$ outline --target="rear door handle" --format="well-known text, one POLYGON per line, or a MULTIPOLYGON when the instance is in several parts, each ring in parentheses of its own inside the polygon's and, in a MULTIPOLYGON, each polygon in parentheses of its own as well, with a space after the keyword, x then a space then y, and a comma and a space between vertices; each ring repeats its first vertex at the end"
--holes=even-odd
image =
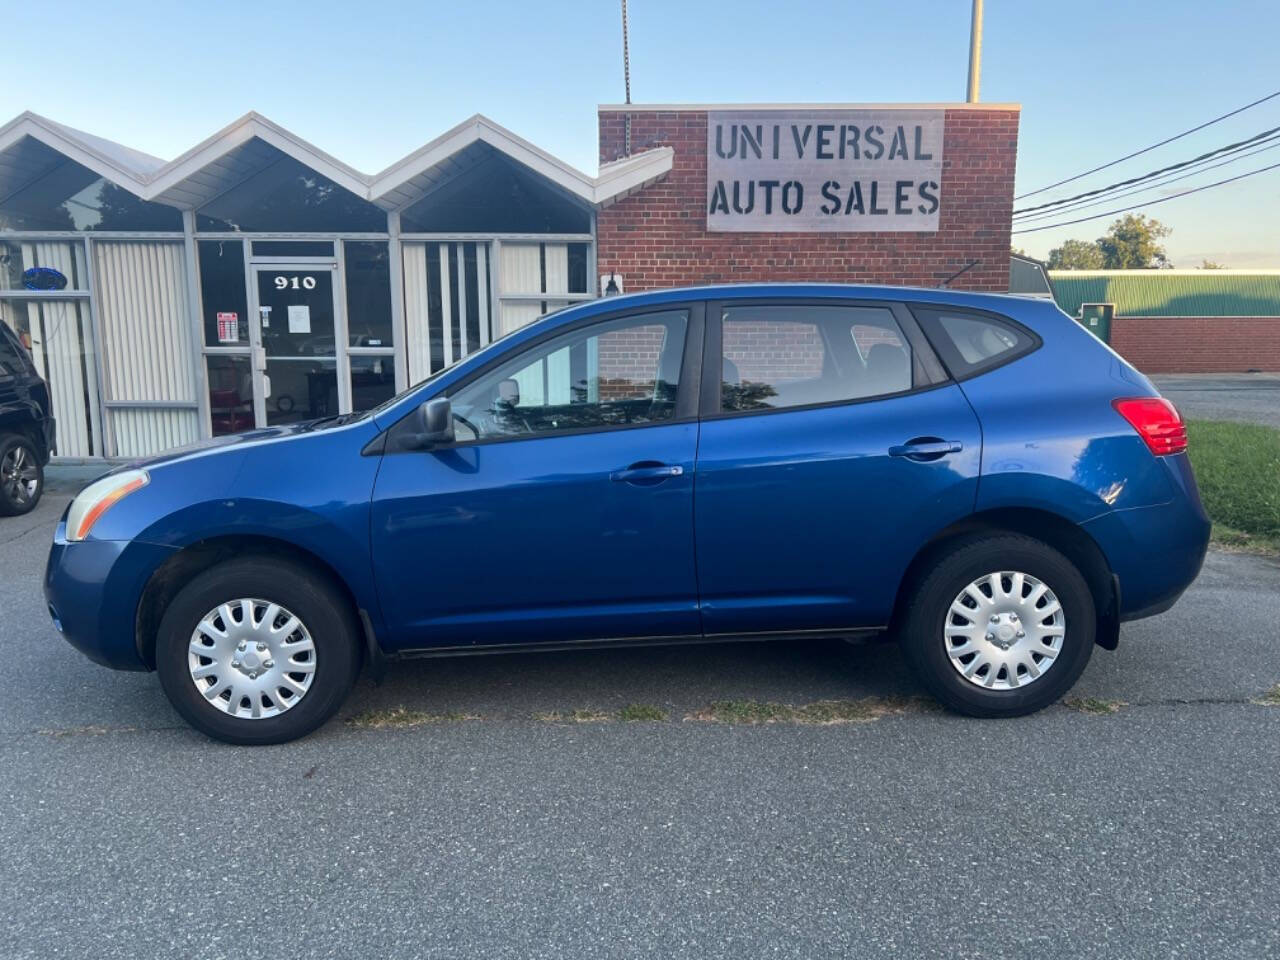
POLYGON ((617 482, 624 482, 645 485, 659 483, 671 477, 677 477, 683 474, 683 466, 641 462, 633 465, 625 469, 616 471, 610 474, 610 480, 617 482))
POLYGON ((958 441, 947 441, 934 438, 916 438, 904 444, 891 446, 888 451, 889 455, 893 457, 903 457, 920 462, 935 460, 947 454, 962 452, 963 444, 958 441))

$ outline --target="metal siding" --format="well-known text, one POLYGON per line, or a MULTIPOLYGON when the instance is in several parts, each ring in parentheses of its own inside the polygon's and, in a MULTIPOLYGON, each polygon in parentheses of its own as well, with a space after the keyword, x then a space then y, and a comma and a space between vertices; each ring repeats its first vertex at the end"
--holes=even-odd
POLYGON ((1253 274, 1204 270, 1190 273, 1154 270, 1139 272, 1050 271, 1050 275, 1060 308, 1070 315, 1076 315, 1082 303, 1114 303, 1116 316, 1151 317, 1202 317, 1225 316, 1280 317, 1280 274, 1270 273, 1253 274))
MULTIPOLYGON (((98 308, 103 338, 103 354, 106 376, 104 399, 108 402, 133 402, 198 404, 199 396, 193 359, 196 353, 185 286, 184 246, 179 241, 99 241, 94 244, 98 308)), ((194 407, 185 409, 146 408, 110 409, 118 456, 143 456, 199 438, 198 412, 194 407)))
MULTIPOLYGON (((27 308, 32 341, 32 352, 38 368, 48 383, 54 415, 58 424, 57 451, 60 456, 86 457, 102 455, 99 391, 92 327, 87 300, 62 300, 14 305, 16 309, 27 308)), ((56 268, 69 279, 68 289, 86 289, 87 275, 82 242, 76 241, 38 241, 22 244, 24 266, 38 265, 56 268)))
POLYGON ((426 256, 427 244, 422 242, 406 242, 402 243, 403 253, 403 277, 405 300, 405 338, 408 363, 408 382, 414 385, 430 376, 430 343, 428 313, 428 278, 426 256))
POLYGON ((193 442, 199 437, 199 415, 197 409, 155 408, 111 408, 107 412, 113 432, 116 456, 131 458, 147 456, 162 450, 193 442))
MULTIPOLYGON (((543 292, 540 262, 539 243, 512 243, 504 242, 500 248, 500 288, 504 294, 527 294, 543 292)), ((543 311, 539 302, 524 302, 504 301, 499 304, 499 335, 503 335, 526 325, 541 316, 543 311)))

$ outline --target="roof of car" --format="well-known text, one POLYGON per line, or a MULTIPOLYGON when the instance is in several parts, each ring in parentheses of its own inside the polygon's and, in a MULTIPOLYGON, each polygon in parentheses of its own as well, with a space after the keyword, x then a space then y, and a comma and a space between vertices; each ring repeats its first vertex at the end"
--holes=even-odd
POLYGON ((998 310, 1007 309, 1011 303, 1023 303, 1026 299, 1003 293, 974 292, 949 288, 823 283, 755 283, 751 284, 725 284, 669 288, 621 295, 590 301, 590 305, 601 312, 648 304, 659 304, 690 299, 762 299, 808 297, 889 300, 953 304, 998 310))

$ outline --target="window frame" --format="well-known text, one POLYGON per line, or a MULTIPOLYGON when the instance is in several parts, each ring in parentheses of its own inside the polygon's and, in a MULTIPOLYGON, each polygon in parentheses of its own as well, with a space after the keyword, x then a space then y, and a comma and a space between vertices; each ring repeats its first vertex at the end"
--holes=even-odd
POLYGON ((758 297, 754 298, 709 300, 706 309, 702 386, 699 405, 701 419, 707 420, 775 414, 879 402, 924 392, 954 382, 904 303, 896 301, 837 297, 758 297), (912 367, 913 383, 918 377, 921 385, 891 393, 802 404, 746 410, 721 410, 721 386, 723 378, 723 312, 725 308, 752 306, 797 307, 811 306, 889 309, 912 349, 912 367))
POLYGON ((1027 326, 1006 315, 983 309, 970 307, 954 307, 944 304, 925 302, 907 303, 910 311, 934 349, 951 379, 959 383, 987 373, 1034 353, 1043 346, 1043 339, 1027 326), (961 357, 957 348, 937 317, 938 313, 954 314, 989 321, 1012 330, 1027 341, 1023 347, 1011 349, 977 364, 970 364, 961 357))
MULTIPOLYGON (((552 340, 591 327, 654 314, 681 311, 688 312, 675 405, 675 414, 671 419, 627 424, 612 424, 551 431, 542 433, 459 440, 433 446, 429 452, 476 447, 504 443, 540 441, 564 437, 660 427, 697 422, 702 362, 704 347, 706 302, 699 300, 683 300, 622 309, 594 315, 549 330, 514 350, 503 351, 463 379, 436 395, 451 398, 498 367, 537 350, 552 340)), ((412 420, 416 407, 387 430, 386 454, 423 451, 400 449, 395 441, 395 434, 412 420)))

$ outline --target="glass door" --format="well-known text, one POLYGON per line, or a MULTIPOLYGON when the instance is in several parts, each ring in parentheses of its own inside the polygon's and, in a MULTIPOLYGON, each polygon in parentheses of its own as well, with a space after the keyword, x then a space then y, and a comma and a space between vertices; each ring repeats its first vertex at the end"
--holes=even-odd
POLYGON ((273 426, 335 415, 348 407, 338 377, 339 343, 339 312, 337 308, 335 282, 337 262, 328 260, 321 262, 254 264, 256 302, 252 314, 255 326, 251 333, 254 363, 254 400, 258 425, 273 426))

